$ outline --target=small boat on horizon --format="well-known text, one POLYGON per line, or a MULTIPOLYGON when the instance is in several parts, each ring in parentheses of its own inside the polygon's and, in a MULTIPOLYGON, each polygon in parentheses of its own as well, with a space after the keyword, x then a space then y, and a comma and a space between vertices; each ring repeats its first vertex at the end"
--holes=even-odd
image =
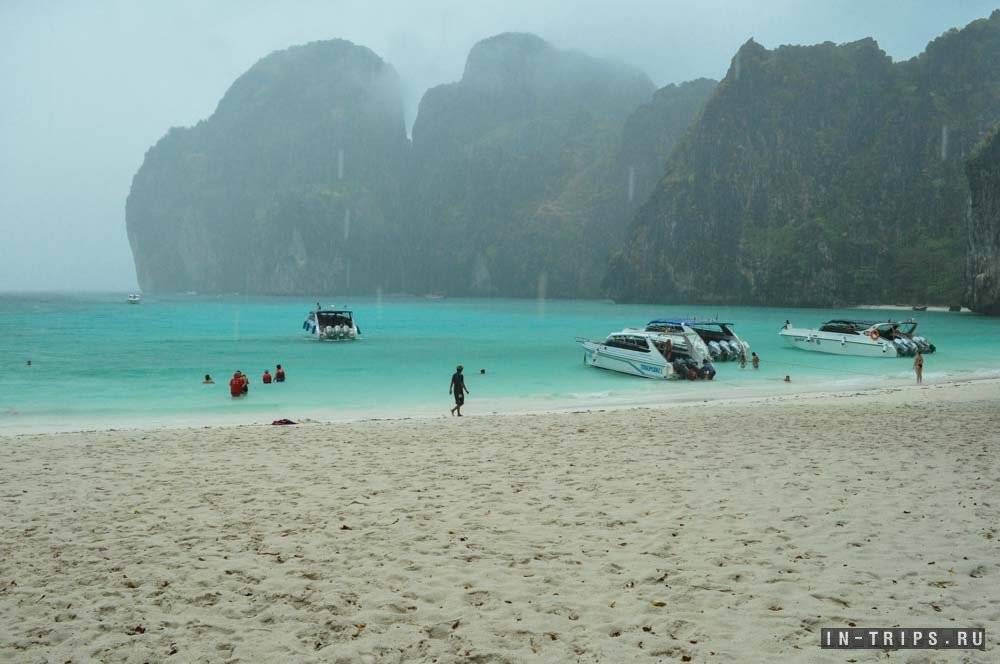
POLYGON ((825 322, 819 329, 796 328, 788 320, 778 333, 790 346, 804 350, 832 354, 871 357, 890 357, 913 356, 918 350, 922 353, 933 353, 937 348, 925 338, 916 334, 917 322, 913 320, 883 322, 851 319, 836 319, 825 322))
POLYGON ((922 312, 927 311, 928 307, 928 305, 913 305, 912 308, 913 311, 922 312))
POLYGON ((141 295, 137 293, 130 293, 127 297, 127 302, 130 304, 139 304, 141 301, 141 295))
POLYGON ((307 334, 319 340, 340 341, 356 340, 360 337, 361 331, 354 320, 352 311, 337 309, 324 309, 319 306, 308 314, 302 325, 307 334))
POLYGON ((604 341, 594 341, 581 338, 576 339, 584 348, 584 365, 615 371, 646 378, 660 379, 687 378, 692 370, 700 377, 706 366, 706 359, 710 367, 711 357, 709 349, 694 330, 684 325, 675 330, 662 331, 628 328, 609 334, 604 341))

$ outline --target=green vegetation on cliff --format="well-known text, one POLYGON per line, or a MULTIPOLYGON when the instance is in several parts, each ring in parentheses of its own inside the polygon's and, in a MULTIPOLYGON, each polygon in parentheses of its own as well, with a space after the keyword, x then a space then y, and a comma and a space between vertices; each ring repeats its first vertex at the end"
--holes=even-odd
POLYGON ((1000 11, 935 39, 919 57, 894 65, 870 38, 845 45, 825 44, 767 50, 751 40, 735 55, 728 73, 668 162, 661 182, 637 214, 625 247, 613 258, 606 284, 613 297, 630 300, 822 305, 850 302, 956 302, 961 298, 968 192, 963 171, 964 160, 973 145, 1000 116, 1000 11))
POLYGON ((149 291, 173 292, 193 290, 207 292, 297 293, 373 289, 398 261, 397 221, 408 152, 399 86, 395 71, 368 49, 338 39, 290 48, 264 57, 231 86, 210 118, 191 128, 173 129, 149 150, 134 180, 126 206, 126 221, 141 287, 149 291))
POLYGON ((970 228, 968 254, 968 273, 966 303, 975 311, 1000 316, 1000 125, 975 149, 967 163, 966 169, 971 195, 970 228))

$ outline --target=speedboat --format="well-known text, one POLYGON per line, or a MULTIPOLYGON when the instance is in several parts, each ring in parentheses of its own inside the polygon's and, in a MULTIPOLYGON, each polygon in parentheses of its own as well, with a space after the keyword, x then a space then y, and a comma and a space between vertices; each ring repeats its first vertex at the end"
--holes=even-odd
POLYGON ((130 304, 139 304, 141 301, 141 295, 137 293, 130 293, 127 298, 127 302, 130 304))
POLYGON ((584 364, 590 366, 647 378, 664 379, 687 377, 692 369, 699 377, 705 368, 705 360, 711 360, 709 349, 694 330, 682 325, 677 331, 652 331, 634 328, 628 328, 609 334, 604 341, 593 341, 581 338, 576 339, 584 348, 584 364))
POLYGON ((917 322, 911 319, 903 321, 874 321, 843 319, 826 321, 819 329, 798 328, 787 321, 779 332, 789 346, 806 350, 843 355, 873 357, 891 357, 914 356, 918 350, 922 353, 933 353, 937 348, 925 338, 916 334, 917 322))
POLYGON ((335 341, 354 340, 360 337, 361 331, 354 321, 352 311, 345 310, 317 308, 309 313, 301 326, 308 334, 319 340, 330 340, 335 341))
POLYGON ((685 328, 691 328, 705 343, 713 361, 735 361, 741 357, 748 357, 750 352, 750 344, 743 340, 735 333, 732 323, 717 321, 700 321, 692 319, 658 319, 649 322, 646 327, 646 331, 667 332, 678 332, 685 328))

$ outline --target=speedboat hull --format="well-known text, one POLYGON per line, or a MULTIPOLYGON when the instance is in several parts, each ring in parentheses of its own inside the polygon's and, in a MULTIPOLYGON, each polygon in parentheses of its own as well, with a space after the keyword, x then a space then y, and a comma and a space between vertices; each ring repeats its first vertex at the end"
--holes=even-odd
POLYGON ((646 378, 657 379, 667 379, 675 377, 673 367, 661 357, 656 357, 654 353, 646 353, 608 346, 597 342, 587 341, 581 344, 584 349, 584 365, 595 367, 646 378))
POLYGON ((875 339, 862 335, 840 334, 801 328, 788 328, 780 331, 779 334, 789 346, 809 351, 838 355, 869 357, 897 357, 899 354, 896 347, 890 342, 884 339, 875 339))

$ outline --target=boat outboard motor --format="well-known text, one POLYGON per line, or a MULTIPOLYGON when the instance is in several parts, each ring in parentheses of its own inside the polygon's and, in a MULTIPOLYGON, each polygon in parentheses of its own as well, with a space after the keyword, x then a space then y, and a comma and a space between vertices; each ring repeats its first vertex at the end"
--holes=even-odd
POLYGON ((730 359, 734 361, 738 359, 743 349, 742 345, 734 340, 729 340, 726 342, 729 347, 729 353, 730 359))
POLYGON ((916 343, 921 352, 924 353, 933 352, 930 350, 931 344, 922 336, 916 336, 912 338, 912 342, 916 343))
POLYGON ((912 354, 910 348, 903 339, 898 338, 891 340, 891 341, 896 348, 899 355, 904 356, 908 356, 912 354))
POLYGON ((709 353, 714 360, 718 360, 723 357, 723 351, 719 343, 713 340, 708 342, 709 353))

